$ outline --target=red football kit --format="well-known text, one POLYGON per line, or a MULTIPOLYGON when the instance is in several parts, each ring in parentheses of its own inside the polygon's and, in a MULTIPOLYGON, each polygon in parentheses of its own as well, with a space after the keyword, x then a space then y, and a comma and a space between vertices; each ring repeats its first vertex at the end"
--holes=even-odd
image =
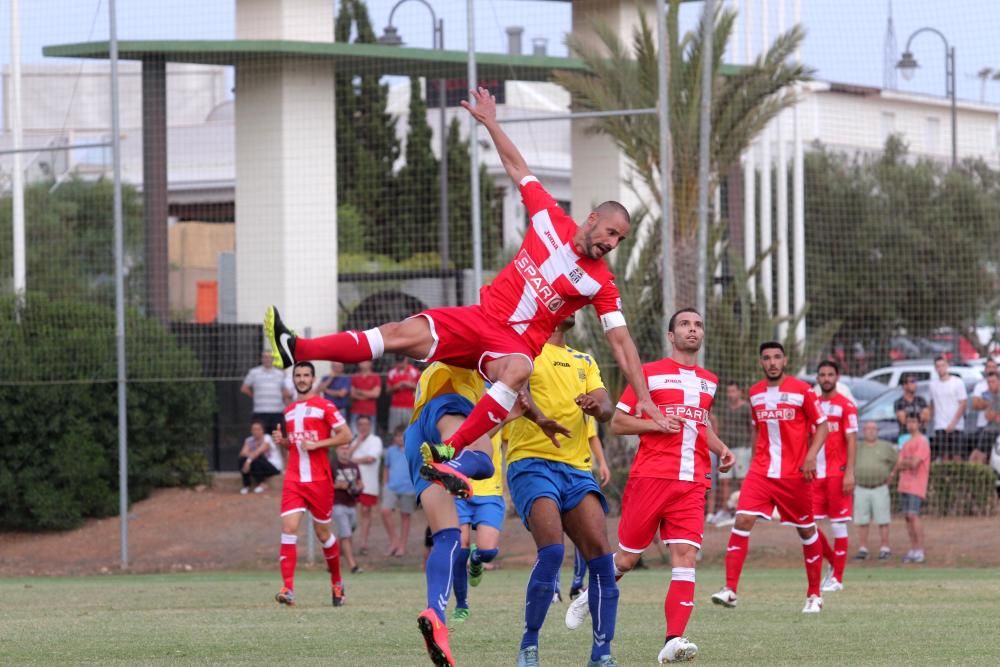
POLYGON ((809 445, 812 429, 826 420, 809 385, 799 379, 786 376, 779 386, 770 386, 765 379, 749 389, 752 419, 758 430, 753 459, 741 491, 736 513, 753 514, 769 520, 776 506, 782 522, 797 526, 808 526, 814 523, 812 508, 812 485, 805 480, 801 470, 809 445))
POLYGON ((345 425, 345 421, 333 403, 322 397, 314 396, 286 406, 285 417, 289 454, 282 494, 281 516, 308 510, 318 523, 328 523, 331 519, 333 500, 333 484, 327 447, 308 451, 304 446, 306 442, 328 439, 334 428, 345 425))
MULTIPOLYGON (((387 387, 392 387, 401 383, 406 382, 413 383, 415 386, 419 381, 421 373, 416 367, 410 364, 406 364, 402 370, 394 366, 387 372, 387 387)), ((413 409, 415 398, 415 389, 411 388, 405 388, 393 392, 390 403, 390 407, 413 409)))
MULTIPOLYGON (((709 417, 717 388, 717 376, 699 366, 685 366, 669 358, 643 365, 643 372, 652 401, 663 415, 676 417, 682 421, 682 430, 677 434, 647 433, 639 435, 640 444, 631 468, 623 496, 619 536, 620 547, 626 551, 640 553, 650 544, 658 529, 664 543, 688 543, 700 548, 703 535, 705 492, 711 485, 711 464, 707 439, 709 417)), ((616 408, 635 417, 637 399, 634 389, 628 386, 616 408)))
POLYGON ((440 361, 462 367, 483 371, 482 364, 490 359, 511 354, 521 354, 532 360, 537 356, 557 325, 589 303, 593 304, 605 330, 625 325, 620 296, 612 274, 605 261, 578 254, 572 242, 579 226, 560 207, 534 176, 528 175, 518 185, 530 219, 523 242, 514 257, 480 293, 480 305, 432 309, 418 314, 429 319, 435 342, 426 361, 440 361))
POLYGON ((851 400, 838 393, 829 399, 820 396, 818 399, 820 407, 826 417, 829 431, 824 445, 817 456, 817 480, 813 493, 814 513, 815 519, 828 518, 832 521, 848 521, 852 519, 853 496, 843 494, 843 478, 847 462, 847 434, 857 433, 858 427, 857 408, 851 400))

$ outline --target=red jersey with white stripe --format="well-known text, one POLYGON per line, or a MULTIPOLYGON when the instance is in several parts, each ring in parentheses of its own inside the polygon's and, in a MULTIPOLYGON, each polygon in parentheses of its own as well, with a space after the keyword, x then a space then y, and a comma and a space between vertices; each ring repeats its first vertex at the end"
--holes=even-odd
POLYGON ((847 443, 846 434, 858 432, 858 422, 857 409, 854 403, 842 394, 836 393, 832 398, 818 397, 820 407, 827 420, 829 432, 824 445, 818 454, 816 476, 819 478, 843 476, 847 462, 847 443))
POLYGON ((317 395, 288 405, 285 410, 285 421, 289 444, 289 455, 285 481, 308 483, 322 481, 332 482, 328 449, 305 450, 304 444, 309 441, 317 441, 329 438, 334 428, 346 424, 344 419, 332 402, 317 395))
MULTIPOLYGON (((664 416, 673 416, 681 420, 683 426, 680 432, 674 434, 656 433, 644 433, 639 436, 640 444, 630 471, 629 477, 652 477, 702 483, 711 487, 711 464, 707 439, 709 417, 717 387, 717 376, 698 366, 686 366, 668 358, 643 365, 643 372, 652 400, 664 416)), ((616 407, 629 415, 635 416, 637 399, 634 389, 628 385, 616 407)))
POLYGON ((519 188, 530 218, 523 242, 513 260, 499 272, 491 284, 483 287, 480 297, 482 309, 490 318, 510 327, 538 354, 558 324, 589 303, 593 304, 606 330, 626 324, 621 312, 621 300, 612 273, 603 259, 595 259, 578 254, 571 240, 579 227, 557 204, 535 177, 529 175, 522 180, 519 188))
POLYGON ((786 376, 779 386, 769 386, 767 379, 756 384, 749 389, 752 418, 759 430, 750 471, 775 479, 802 477, 801 468, 808 450, 812 428, 826 420, 809 385, 797 378, 786 376))

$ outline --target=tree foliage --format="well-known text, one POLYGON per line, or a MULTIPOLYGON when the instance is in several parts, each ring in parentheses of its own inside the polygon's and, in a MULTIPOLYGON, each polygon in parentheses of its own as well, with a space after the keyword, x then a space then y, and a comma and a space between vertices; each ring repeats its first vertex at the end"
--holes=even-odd
MULTIPOLYGON (((448 127, 447 143, 448 159, 449 242, 450 261, 453 267, 471 267, 473 263, 472 256, 471 229, 472 211, 469 142, 461 137, 461 122, 454 117, 448 127)), ((483 264, 485 269, 498 268, 502 260, 502 204, 493 178, 487 172, 485 166, 480 166, 480 199, 482 234, 483 264)))
POLYGON ((847 340, 884 338, 900 327, 915 335, 924 335, 943 325, 967 332, 986 309, 997 305, 997 254, 1000 235, 1000 174, 980 162, 967 162, 955 169, 929 159, 913 159, 901 138, 892 135, 879 156, 851 156, 819 146, 806 156, 807 286, 811 323, 841 322, 838 335, 847 340))

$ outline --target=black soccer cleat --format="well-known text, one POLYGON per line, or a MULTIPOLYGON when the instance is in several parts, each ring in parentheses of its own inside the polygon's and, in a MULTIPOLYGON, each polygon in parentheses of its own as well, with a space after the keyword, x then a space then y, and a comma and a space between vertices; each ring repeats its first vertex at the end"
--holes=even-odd
POLYGON ((419 470, 419 474, 424 480, 441 486, 452 495, 461 499, 467 499, 473 496, 473 491, 470 479, 462 473, 443 463, 424 463, 419 470))
POLYGON ((279 369, 291 368, 295 363, 294 350, 295 352, 296 333, 284 325, 276 308, 273 304, 267 308, 264 319, 263 332, 273 356, 274 366, 279 369))

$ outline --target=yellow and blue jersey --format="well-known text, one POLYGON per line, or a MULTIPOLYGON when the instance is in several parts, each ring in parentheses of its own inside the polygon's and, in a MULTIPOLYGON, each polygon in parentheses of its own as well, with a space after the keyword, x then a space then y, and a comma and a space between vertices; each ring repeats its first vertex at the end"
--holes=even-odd
MULTIPOLYGON (((447 394, 458 394, 475 405, 485 392, 485 382, 477 371, 456 367, 440 362, 433 362, 422 372, 415 394, 414 409, 411 424, 417 420, 424 406, 434 398, 447 394)), ((473 496, 502 496, 502 470, 499 434, 493 438, 493 451, 494 475, 488 479, 472 481, 473 496)))
POLYGON ((546 343, 534 363, 534 369, 529 382, 533 400, 544 414, 569 429, 572 434, 567 438, 557 436, 562 447, 557 448, 536 424, 523 417, 515 420, 505 426, 503 433, 508 445, 507 458, 508 464, 526 458, 538 458, 567 464, 577 469, 589 471, 592 466, 589 438, 597 433, 595 420, 574 403, 577 396, 604 388, 598 365, 592 356, 569 347, 561 347, 546 343))

